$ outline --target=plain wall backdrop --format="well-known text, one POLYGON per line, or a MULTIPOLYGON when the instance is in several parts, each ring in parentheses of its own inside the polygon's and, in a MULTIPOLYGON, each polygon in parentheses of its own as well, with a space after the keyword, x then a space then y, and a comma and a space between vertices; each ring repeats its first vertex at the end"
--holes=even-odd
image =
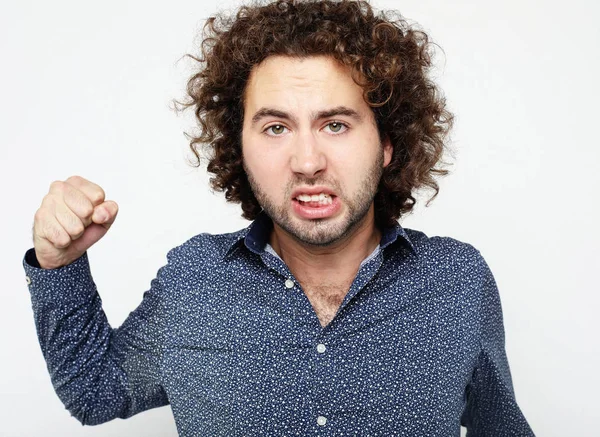
MULTIPOLYGON (((171 409, 166 407, 94 427, 83 427, 70 415, 53 391, 37 339, 21 258, 30 246, 33 217, 52 181, 78 174, 100 185, 120 207, 119 217, 107 235, 87 252, 108 319, 115 328, 136 308, 171 248, 202 232, 229 232, 247 225, 238 206, 226 204, 222 193, 211 194, 205 167, 195 169, 185 163, 190 156, 183 131, 193 128, 192 112, 180 117, 169 109, 171 99, 183 97, 191 63, 180 59, 185 53, 197 53, 198 31, 209 14, 238 4, 214 0, 163 2, 121 1, 88 2, 40 1, 3 2, 0 15, 0 119, 1 259, 3 284, 0 305, 0 436, 176 436, 171 409)), ((432 235, 447 235, 470 243, 482 252, 497 279, 503 306, 508 356, 518 403, 538 436, 598 436, 600 369, 598 300, 600 267, 598 219, 600 145, 597 128, 600 67, 600 7, 593 1, 482 1, 382 0, 371 3, 379 9, 393 8, 420 24, 440 46, 434 72, 457 119, 452 137, 455 156, 451 174, 440 181, 441 191, 429 208, 419 207, 401 223, 432 235)))

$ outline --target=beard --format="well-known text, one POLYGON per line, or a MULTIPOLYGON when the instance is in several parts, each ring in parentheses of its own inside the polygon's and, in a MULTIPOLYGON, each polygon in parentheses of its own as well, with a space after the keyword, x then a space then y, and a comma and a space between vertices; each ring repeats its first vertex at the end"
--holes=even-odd
POLYGON ((300 243, 316 246, 327 246, 343 239, 352 233, 365 219, 374 200, 383 172, 384 155, 382 150, 377 159, 369 169, 359 185, 361 189, 349 198, 336 181, 326 179, 321 177, 313 178, 296 177, 287 184, 284 204, 276 205, 259 185, 254 177, 244 164, 249 183, 253 193, 259 204, 272 221, 300 243), (302 220, 291 216, 291 209, 289 204, 294 187, 300 185, 310 186, 321 185, 331 188, 339 197, 342 205, 346 207, 346 213, 342 217, 302 220))

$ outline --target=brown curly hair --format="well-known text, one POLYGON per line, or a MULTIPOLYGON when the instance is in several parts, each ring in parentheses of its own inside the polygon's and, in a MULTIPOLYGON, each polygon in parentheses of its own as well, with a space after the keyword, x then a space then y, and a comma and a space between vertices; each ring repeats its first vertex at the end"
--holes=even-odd
POLYGON ((413 195, 416 189, 423 187, 435 190, 431 200, 439 193, 439 187, 434 177, 449 173, 441 165, 453 119, 438 88, 428 77, 432 62, 432 45, 427 34, 410 26, 404 18, 395 12, 375 12, 366 1, 348 1, 281 0, 270 3, 242 6, 235 15, 221 14, 208 19, 202 31, 201 56, 185 55, 199 63, 200 69, 187 82, 188 102, 175 101, 177 111, 194 107, 199 129, 197 136, 186 134, 196 159, 194 166, 200 166, 200 151, 204 146, 208 159, 207 171, 215 175, 210 179, 213 189, 225 192, 226 201, 241 202, 244 217, 250 220, 256 218, 261 209, 250 187, 242 162, 241 134, 243 122, 244 91, 251 70, 269 56, 282 55, 301 57, 316 55, 328 55, 350 68, 355 82, 363 88, 365 100, 372 108, 381 138, 388 136, 393 147, 392 161, 384 170, 374 202, 376 223, 380 226, 391 226, 405 213, 411 211, 416 201, 413 195))

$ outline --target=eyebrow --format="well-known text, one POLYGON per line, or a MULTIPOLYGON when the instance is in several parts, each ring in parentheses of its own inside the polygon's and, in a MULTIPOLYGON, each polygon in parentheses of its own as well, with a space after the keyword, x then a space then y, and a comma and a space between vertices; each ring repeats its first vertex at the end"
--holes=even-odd
MULTIPOLYGON (((330 109, 319 111, 311 115, 313 120, 318 120, 341 115, 350 117, 359 122, 363 119, 362 115, 350 108, 343 106, 339 106, 330 109)), ((284 111, 273 108, 262 107, 253 116, 251 122, 254 125, 263 118, 268 117, 274 117, 289 120, 297 124, 298 121, 296 117, 284 111)))

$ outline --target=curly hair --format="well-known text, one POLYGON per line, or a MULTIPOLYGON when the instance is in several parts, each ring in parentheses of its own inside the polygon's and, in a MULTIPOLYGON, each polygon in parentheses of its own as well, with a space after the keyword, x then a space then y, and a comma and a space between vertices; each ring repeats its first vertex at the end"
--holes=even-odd
POLYGON ((384 170, 374 201, 376 223, 380 226, 391 226, 404 214, 410 212, 416 203, 414 195, 416 190, 423 187, 435 191, 427 203, 437 196, 440 189, 434 177, 447 174, 442 158, 447 148, 446 139, 453 122, 453 116, 446 108, 445 98, 428 76, 432 63, 432 45, 427 34, 410 26, 402 16, 394 12, 375 12, 366 1, 334 0, 281 0, 270 3, 242 6, 235 15, 221 14, 209 18, 204 26, 199 56, 187 54, 201 67, 187 82, 188 102, 175 101, 177 110, 194 107, 199 130, 196 135, 186 134, 196 159, 194 166, 200 166, 203 147, 208 159, 207 171, 214 175, 210 180, 212 188, 217 191, 224 191, 227 201, 241 203, 244 218, 252 220, 262 211, 250 187, 243 165, 241 138, 245 86, 252 69, 270 56, 277 55, 300 57, 326 55, 349 67, 355 82, 362 87, 364 100, 372 108, 381 138, 387 135, 393 147, 392 161, 384 170))

